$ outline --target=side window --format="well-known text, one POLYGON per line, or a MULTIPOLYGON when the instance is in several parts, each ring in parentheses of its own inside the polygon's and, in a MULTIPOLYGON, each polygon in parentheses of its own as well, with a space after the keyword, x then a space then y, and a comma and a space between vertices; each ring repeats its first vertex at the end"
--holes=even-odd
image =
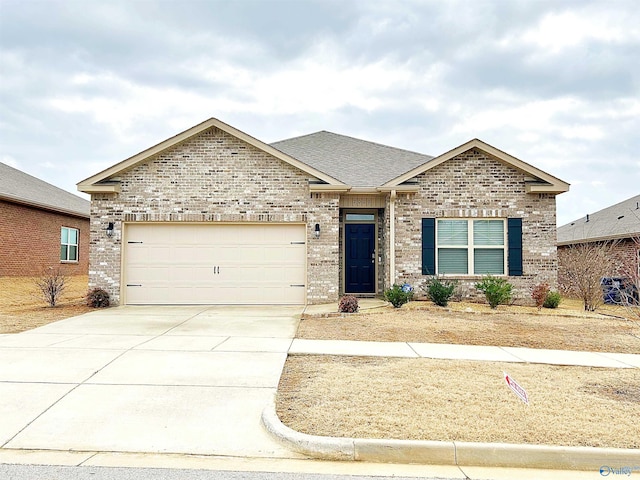
POLYGON ((61 261, 76 262, 78 261, 79 230, 74 228, 62 227, 61 230, 61 238, 60 259, 61 261))

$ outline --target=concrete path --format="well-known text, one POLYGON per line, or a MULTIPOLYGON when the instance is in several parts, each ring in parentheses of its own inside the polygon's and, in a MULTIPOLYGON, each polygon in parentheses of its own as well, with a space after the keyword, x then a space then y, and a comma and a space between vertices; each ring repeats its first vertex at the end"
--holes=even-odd
POLYGON ((612 368, 640 368, 640 354, 608 353, 505 347, 403 342, 381 342, 338 340, 324 340, 294 339, 289 350, 289 354, 315 354, 357 356, 368 356, 418 358, 451 359, 502 362, 531 363, 612 368))
POLYGON ((0 446, 6 449, 28 449, 202 454, 279 458, 302 458, 272 441, 260 425, 261 412, 273 397, 303 307, 161 307, 119 307, 71 318, 20 334, 0 335, 0 446))

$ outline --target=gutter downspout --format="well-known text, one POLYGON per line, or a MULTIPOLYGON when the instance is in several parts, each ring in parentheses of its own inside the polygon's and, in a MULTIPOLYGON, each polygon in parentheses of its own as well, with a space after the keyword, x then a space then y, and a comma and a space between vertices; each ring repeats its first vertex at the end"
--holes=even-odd
POLYGON ((391 287, 395 282, 395 210, 396 190, 391 190, 390 195, 390 239, 390 246, 389 279, 390 283, 389 283, 388 287, 391 287))

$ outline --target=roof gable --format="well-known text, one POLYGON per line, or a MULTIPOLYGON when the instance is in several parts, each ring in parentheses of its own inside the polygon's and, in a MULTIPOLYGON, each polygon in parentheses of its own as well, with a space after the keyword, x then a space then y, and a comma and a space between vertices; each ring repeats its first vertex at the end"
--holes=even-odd
POLYGON ((90 211, 90 202, 80 197, 0 162, 0 199, 46 210, 79 217, 88 218, 90 211))
POLYGON ((214 118, 209 119, 197 125, 118 163, 107 169, 78 183, 78 190, 88 193, 111 192, 119 192, 119 184, 110 180, 121 173, 147 161, 153 157, 198 135, 211 127, 215 127, 299 169, 325 183, 330 185, 343 186, 344 184, 338 180, 259 140, 214 118))
POLYGON ((496 158, 504 163, 533 177, 532 181, 527 183, 527 193, 548 193, 557 194, 565 192, 569 190, 569 184, 484 142, 478 139, 473 139, 389 181, 382 187, 392 188, 401 184, 471 149, 476 148, 496 158))
POLYGON ((326 131, 321 131, 315 133, 276 142, 270 145, 281 151, 353 187, 377 187, 420 165, 431 160, 431 156, 338 134, 326 131))
POLYGON ((565 245, 589 241, 600 241, 640 236, 640 194, 626 200, 559 227, 557 231, 558 245, 565 245))

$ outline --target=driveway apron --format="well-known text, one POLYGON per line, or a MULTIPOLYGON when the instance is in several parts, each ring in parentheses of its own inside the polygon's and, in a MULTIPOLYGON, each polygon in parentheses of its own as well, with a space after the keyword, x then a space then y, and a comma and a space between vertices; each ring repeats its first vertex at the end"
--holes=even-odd
POLYGON ((109 308, 54 323, 24 333, 0 336, 0 444, 3 448, 168 453, 258 457, 303 458, 274 442, 263 430, 260 423, 261 410, 273 399, 284 363, 303 307, 213 307, 203 306, 146 307, 109 308))

